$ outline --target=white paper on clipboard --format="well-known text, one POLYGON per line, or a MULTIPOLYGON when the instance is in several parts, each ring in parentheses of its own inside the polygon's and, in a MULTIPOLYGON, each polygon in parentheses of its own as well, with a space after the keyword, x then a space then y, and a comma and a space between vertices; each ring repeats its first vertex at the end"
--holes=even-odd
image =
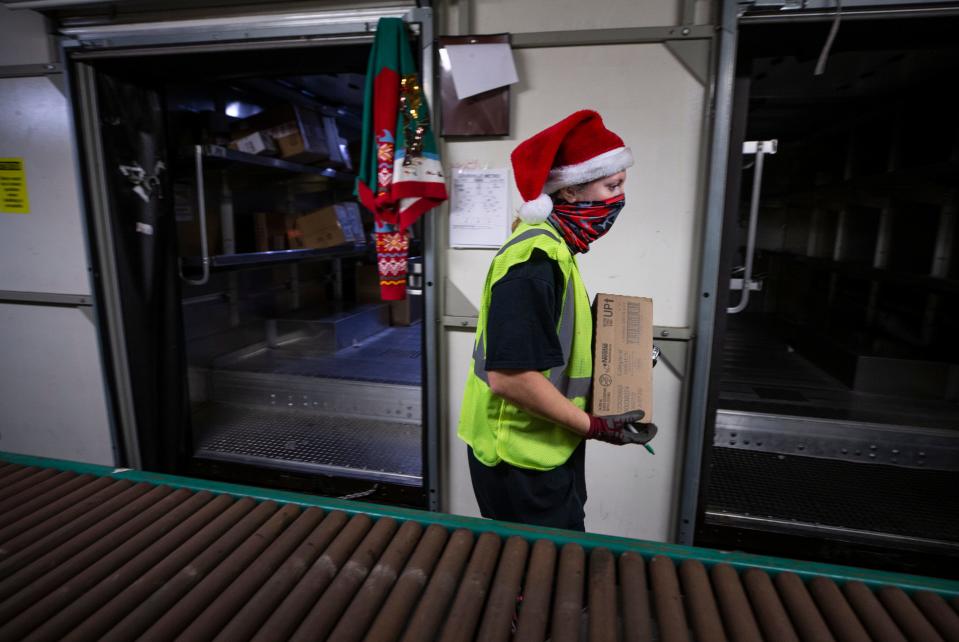
POLYGON ((519 82, 510 44, 506 43, 485 43, 481 44, 447 45, 444 48, 449 59, 454 87, 459 100, 500 87, 519 82))
POLYGON ((497 169, 454 169, 452 177, 452 189, 450 205, 450 224, 449 243, 452 248, 499 248, 508 236, 510 231, 510 222, 508 180, 508 171, 505 167, 497 169))

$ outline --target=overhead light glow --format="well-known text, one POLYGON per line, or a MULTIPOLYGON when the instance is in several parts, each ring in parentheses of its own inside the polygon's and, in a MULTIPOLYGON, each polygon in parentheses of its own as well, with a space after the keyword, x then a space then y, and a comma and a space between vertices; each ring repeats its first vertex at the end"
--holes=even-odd
POLYGON ((257 105, 240 101, 230 101, 225 108, 225 113, 228 117, 244 119, 261 112, 262 108, 257 105))

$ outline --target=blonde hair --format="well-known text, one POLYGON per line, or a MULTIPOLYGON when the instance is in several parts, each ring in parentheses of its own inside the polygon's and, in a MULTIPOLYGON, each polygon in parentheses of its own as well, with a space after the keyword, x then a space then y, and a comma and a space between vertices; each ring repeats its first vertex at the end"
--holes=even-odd
MULTIPOLYGON (((566 186, 574 192, 580 192, 590 183, 586 182, 574 185, 566 186)), ((561 201, 559 194, 560 190, 556 190, 548 195, 554 204, 561 201)), ((521 222, 521 220, 518 215, 515 215, 511 225, 511 232, 514 232, 521 222)))

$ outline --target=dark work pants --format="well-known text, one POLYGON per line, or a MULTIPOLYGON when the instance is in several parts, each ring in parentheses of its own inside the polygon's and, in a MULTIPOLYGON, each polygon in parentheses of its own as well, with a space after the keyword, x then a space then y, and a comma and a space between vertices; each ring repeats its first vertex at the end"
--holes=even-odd
POLYGON ((573 452, 565 464, 548 471, 540 471, 518 468, 503 461, 490 468, 474 457, 472 449, 468 446, 468 458, 473 488, 482 515, 490 519, 573 530, 584 531, 584 506, 587 498, 585 482, 585 440, 573 452))

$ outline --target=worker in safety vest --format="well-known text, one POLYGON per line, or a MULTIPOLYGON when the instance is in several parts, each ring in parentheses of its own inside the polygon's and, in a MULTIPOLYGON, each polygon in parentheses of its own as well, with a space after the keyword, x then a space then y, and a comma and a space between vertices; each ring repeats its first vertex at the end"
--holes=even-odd
POLYGON ((590 303, 574 255, 587 252, 591 243, 607 232, 624 206, 625 170, 633 164, 632 153, 619 136, 606 128, 598 112, 582 109, 519 144, 511 156, 517 188, 525 201, 519 211, 520 224, 499 250, 490 267, 483 290, 472 359, 457 432, 467 444, 472 485, 483 517, 584 531, 585 481, 584 477, 585 439, 598 439, 614 444, 646 444, 655 434, 655 426, 637 423, 644 416, 642 411, 602 418, 586 413, 592 377, 592 317, 590 303))

